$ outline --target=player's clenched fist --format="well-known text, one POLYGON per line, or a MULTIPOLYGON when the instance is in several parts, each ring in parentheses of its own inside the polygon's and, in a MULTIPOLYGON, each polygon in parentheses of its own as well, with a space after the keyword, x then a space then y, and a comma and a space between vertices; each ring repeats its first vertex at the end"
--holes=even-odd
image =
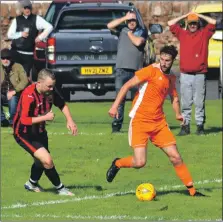
POLYGON ((117 108, 113 107, 111 107, 108 113, 109 113, 110 117, 114 118, 114 117, 118 118, 118 113, 117 108))
POLYGON ((52 121, 54 119, 55 115, 52 110, 45 115, 46 121, 52 121))

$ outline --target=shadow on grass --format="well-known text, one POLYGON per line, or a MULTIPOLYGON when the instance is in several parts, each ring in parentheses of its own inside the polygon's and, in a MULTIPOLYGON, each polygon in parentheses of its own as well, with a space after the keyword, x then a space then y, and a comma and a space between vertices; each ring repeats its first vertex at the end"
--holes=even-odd
MULTIPOLYGON (((174 194, 179 194, 187 196, 189 196, 189 194, 187 190, 186 189, 184 190, 180 190, 176 189, 174 190, 169 190, 161 191, 157 191, 157 197, 165 195, 174 194)), ((196 190, 200 192, 201 192, 207 196, 205 197, 210 197, 209 194, 214 190, 222 190, 223 187, 214 187, 210 188, 201 188, 196 190), (206 193, 207 191, 208 193, 208 194, 206 193)), ((131 191, 132 192, 120 193, 119 193, 113 196, 122 196, 133 195, 131 196, 135 195, 135 192, 131 191)), ((158 201, 158 199, 156 198, 153 200, 158 201)))
POLYGON ((222 132, 223 130, 223 128, 221 127, 212 127, 205 129, 205 133, 208 134, 222 132))
POLYGON ((172 130, 179 129, 182 127, 180 125, 178 126, 171 125, 173 126, 168 125, 170 126, 168 127, 172 130))
POLYGON ((132 191, 128 192, 118 193, 112 196, 119 196, 117 197, 122 196, 133 195, 131 196, 135 195, 135 192, 132 191))
MULTIPOLYGON (((72 185, 68 186, 64 186, 70 190, 77 189, 94 189, 98 191, 102 191, 105 190, 101 187, 103 186, 97 185, 72 185)), ((48 188, 43 190, 46 192, 56 193, 56 192, 55 188, 48 188)))
MULTIPOLYGON (((157 191, 157 196, 159 196, 171 194, 179 194, 189 196, 189 194, 187 190, 167 190, 165 191, 157 191)), ((203 188, 197 189, 197 191, 202 193, 207 196, 204 197, 210 197, 209 193, 210 194, 213 190, 222 190, 223 187, 213 187, 215 188, 211 187, 213 188, 203 188), (208 194, 206 193, 207 191, 208 193, 208 194)))
POLYGON ((157 196, 160 196, 172 194, 180 194, 188 196, 189 195, 187 190, 166 190, 164 191, 157 191, 157 196))
POLYGON ((97 185, 73 185, 69 186, 65 186, 69 189, 94 189, 98 191, 102 191, 105 190, 101 187, 103 186, 97 185))

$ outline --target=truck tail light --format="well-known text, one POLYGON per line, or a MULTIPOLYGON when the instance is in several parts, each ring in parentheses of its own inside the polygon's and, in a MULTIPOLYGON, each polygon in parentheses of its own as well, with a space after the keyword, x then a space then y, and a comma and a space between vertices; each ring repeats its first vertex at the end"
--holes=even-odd
POLYGON ((47 41, 47 59, 50 64, 55 64, 56 62, 55 51, 56 43, 56 39, 54 38, 49 38, 47 41))

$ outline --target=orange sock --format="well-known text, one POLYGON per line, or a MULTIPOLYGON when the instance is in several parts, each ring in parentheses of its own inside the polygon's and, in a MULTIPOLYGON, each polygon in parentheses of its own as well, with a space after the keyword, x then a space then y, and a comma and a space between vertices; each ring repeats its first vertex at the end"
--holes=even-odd
POLYGON ((115 164, 118 168, 131 168, 133 165, 133 157, 131 156, 123 158, 122 158, 116 161, 115 164))
POLYGON ((181 180, 186 187, 188 188, 190 195, 192 195, 193 196, 196 192, 195 188, 194 188, 192 181, 193 183, 193 181, 189 171, 187 168, 187 167, 184 163, 182 164, 174 167, 177 175, 181 180), (190 185, 191 183, 192 183, 192 185, 190 185))

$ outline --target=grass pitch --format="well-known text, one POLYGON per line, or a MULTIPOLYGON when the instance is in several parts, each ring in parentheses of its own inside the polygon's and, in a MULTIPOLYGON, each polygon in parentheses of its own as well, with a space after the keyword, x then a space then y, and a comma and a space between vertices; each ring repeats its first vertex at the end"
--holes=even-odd
MULTIPOLYGON (((79 130, 79 136, 75 137, 70 136, 66 128, 63 115, 55 108, 56 117, 54 122, 48 124, 50 150, 62 181, 77 196, 73 197, 62 197, 57 195, 44 174, 39 183, 46 189, 44 193, 33 193, 25 191, 22 185, 29 179, 32 157, 17 145, 13 138, 11 128, 1 128, 1 188, 2 193, 1 200, 1 211, 2 221, 16 220, 21 221, 42 221, 53 220, 57 221, 86 220, 149 220, 153 221, 160 220, 222 220, 222 109, 221 100, 217 101, 206 101, 207 122, 205 126, 208 134, 204 136, 195 136, 196 125, 193 120, 191 127, 191 135, 184 137, 177 137, 179 150, 192 175, 198 190, 209 196, 205 198, 197 198, 188 196, 182 183, 176 176, 173 168, 164 154, 149 142, 148 149, 148 161, 146 167, 142 169, 122 169, 111 184, 106 182, 105 174, 112 161, 116 157, 124 157, 132 154, 131 148, 128 147, 128 111, 130 107, 130 101, 126 106, 126 116, 122 134, 111 134, 111 120, 107 114, 111 104, 110 102, 100 103, 70 103, 70 108, 79 130), (140 202, 135 198, 135 188, 142 182, 148 182, 153 184, 157 191, 157 198, 150 202, 140 202)), ((175 135, 179 132, 179 123, 175 120, 171 105, 168 100, 165 105, 165 111, 170 127, 175 135)))

